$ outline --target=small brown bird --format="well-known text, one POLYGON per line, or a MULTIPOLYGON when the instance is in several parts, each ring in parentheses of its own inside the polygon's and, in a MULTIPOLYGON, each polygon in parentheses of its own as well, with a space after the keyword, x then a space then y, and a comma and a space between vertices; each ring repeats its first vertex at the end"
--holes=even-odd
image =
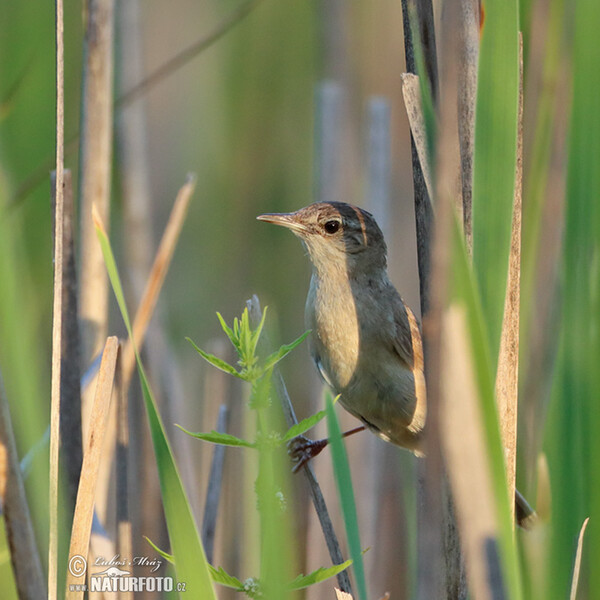
MULTIPOLYGON (((390 281, 387 272, 387 250, 383 235, 373 216, 363 209, 341 202, 319 202, 292 213, 259 215, 259 220, 286 227, 298 236, 308 251, 313 269, 305 310, 306 327, 312 330, 311 353, 321 375, 340 398, 341 405, 383 439, 418 454, 422 453, 423 430, 426 417, 426 396, 422 339, 416 319, 390 281)), ((326 440, 312 442, 305 438, 294 448, 301 465, 315 455, 327 444, 326 440)), ((517 490, 515 499, 517 520, 525 528, 535 521, 535 513, 517 490)))
POLYGON ((313 270, 306 306, 306 327, 312 330, 311 354, 323 378, 339 396, 341 405, 383 439, 419 454, 426 414, 426 402, 421 335, 414 314, 404 303, 387 276, 387 250, 383 235, 373 216, 365 210, 344 203, 324 202, 313 204, 293 213, 260 215, 257 219, 286 227, 299 237, 307 249, 313 266, 313 270))

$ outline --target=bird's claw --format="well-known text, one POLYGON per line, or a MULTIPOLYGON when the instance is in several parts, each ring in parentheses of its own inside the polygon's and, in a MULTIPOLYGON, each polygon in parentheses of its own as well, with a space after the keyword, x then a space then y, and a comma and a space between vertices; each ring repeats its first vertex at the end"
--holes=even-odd
POLYGON ((297 472, 324 449, 328 443, 328 439, 312 440, 302 435, 300 435, 292 439, 287 445, 288 453, 294 464, 292 471, 293 473, 297 472))

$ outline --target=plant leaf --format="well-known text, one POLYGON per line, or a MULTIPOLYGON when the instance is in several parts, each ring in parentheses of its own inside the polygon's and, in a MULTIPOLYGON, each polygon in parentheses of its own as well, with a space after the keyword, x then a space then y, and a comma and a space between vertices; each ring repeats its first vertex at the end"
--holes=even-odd
POLYGON ((352 560, 348 560, 339 565, 335 565, 327 568, 321 567, 307 575, 300 575, 293 580, 289 585, 289 589, 294 590, 299 590, 323 581, 336 575, 347 568, 352 564, 352 560))
POLYGON ((134 348, 156 461, 167 528, 175 562, 175 567, 178 580, 185 582, 195 596, 208 600, 216 600, 208 565, 196 523, 181 480, 169 442, 140 358, 135 343, 116 264, 109 241, 99 216, 94 214, 95 227, 112 287, 134 348))
POLYGON ((229 574, 221 567, 216 568, 209 564, 209 570, 213 581, 221 585, 231 588, 235 589, 237 591, 244 591, 244 584, 240 580, 233 576, 229 574))
POLYGON ((218 432, 214 430, 207 433, 198 432, 200 433, 191 432, 180 425, 176 424, 177 427, 187 434, 193 437, 204 441, 227 446, 241 447, 256 448, 255 444, 251 442, 226 433, 218 432))
POLYGON ((162 550, 155 544, 146 536, 143 536, 156 552, 171 564, 175 564, 174 556, 170 554, 163 550, 162 550))
POLYGON ((211 354, 204 351, 197 346, 190 338, 186 338, 191 344, 198 353, 208 362, 217 368, 229 374, 239 378, 242 378, 239 372, 231 365, 225 361, 211 354))
MULTIPOLYGON (((226 323, 224 319, 221 314, 217 311, 217 316, 223 330, 226 334, 235 348, 239 350, 238 336, 226 323)), ((234 329, 235 327, 235 320, 234 322, 234 329)))
POLYGON ((252 336, 252 349, 254 355, 256 349, 260 336, 262 332, 266 317, 267 311, 267 307, 265 307, 263 311, 261 319, 255 330, 253 331, 252 336))
POLYGON ((358 590, 358 597, 362 600, 367 600, 367 590, 364 566, 361 549, 356 506, 351 477, 350 469, 341 431, 334 408, 332 397, 328 392, 326 399, 326 407, 328 430, 335 478, 341 504, 350 554, 353 560, 353 564, 358 590))
POLYGON ((277 364, 281 360, 290 352, 300 344, 310 333, 310 329, 304 333, 298 338, 289 344, 283 345, 276 351, 269 355, 264 363, 263 370, 267 370, 277 364))
POLYGON ((304 433, 313 427, 326 416, 327 412, 323 410, 311 416, 302 420, 288 429, 281 441, 285 443, 304 433))

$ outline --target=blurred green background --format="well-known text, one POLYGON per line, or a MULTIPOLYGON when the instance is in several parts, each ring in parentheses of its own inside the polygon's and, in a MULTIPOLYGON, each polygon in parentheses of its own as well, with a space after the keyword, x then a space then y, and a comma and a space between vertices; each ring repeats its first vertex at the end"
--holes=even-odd
MULTIPOLYGON (((391 204, 386 223, 391 277, 405 300, 417 313, 419 308, 409 136, 399 76, 405 70, 400 1, 383 0, 350 4, 337 0, 262 0, 227 34, 128 106, 115 109, 111 236, 132 305, 139 291, 139 273, 128 269, 139 252, 138 262, 150 264, 174 199, 188 172, 197 173, 197 187, 153 323, 162 338, 149 349, 155 364, 173 365, 170 375, 156 375, 166 406, 171 393, 184 399, 184 410, 173 417, 193 431, 214 427, 214 397, 236 397, 236 385, 212 378, 184 337, 225 356, 216 310, 230 322, 254 292, 269 306, 269 334, 278 342, 288 342, 304 331, 303 316, 310 266, 297 240, 287 232, 256 222, 259 213, 294 210, 319 199, 316 163, 316 96, 323 79, 341 83, 346 108, 341 116, 340 199, 370 208, 367 186, 367 106, 372 97, 386 97, 391 109, 391 204), (136 153, 144 174, 142 228, 147 243, 133 235, 129 213, 132 189, 124 159, 129 123, 142 123, 143 140, 136 153)), ((566 142, 575 65, 589 52, 593 71, 592 35, 575 45, 576 10, 593 15, 595 8, 583 0, 565 7, 564 0, 529 0, 520 3, 525 59, 525 115, 522 319, 518 482, 522 490, 535 501, 539 473, 537 462, 545 433, 551 469, 570 491, 556 495, 559 510, 567 511, 572 495, 581 492, 577 512, 557 534, 558 594, 563 592, 571 568, 564 563, 581 517, 597 505, 587 483, 593 472, 589 464, 597 407, 592 403, 572 417, 566 408, 573 393, 598 400, 598 387, 569 386, 570 378, 582 365, 573 349, 586 350, 586 369, 595 369, 594 339, 570 337, 569 315, 577 314, 578 332, 586 338, 586 323, 597 332, 597 279, 577 287, 597 265, 598 229, 586 230, 584 258, 568 253, 581 239, 574 224, 585 214, 595 225, 597 216, 574 183, 595 180, 600 165, 580 175, 574 170, 582 155, 591 166, 599 155, 593 139, 566 142), (561 311, 558 290, 562 281, 575 282, 567 313, 561 311), (566 202, 572 211, 567 248, 560 251, 566 202), (583 431, 585 442, 566 458, 560 451, 583 431), (553 379, 559 331, 563 331, 560 377, 553 379), (545 431, 545 419, 552 394, 555 401, 551 430, 545 431), (581 279, 567 279, 575 264, 582 264, 581 279), (568 164, 572 178, 565 194, 568 164)), ((42 439, 49 420, 52 291, 52 227, 49 174, 55 150, 54 4, 0 0, 0 365, 22 458, 42 439)), ((348 443, 354 473, 364 546, 374 546, 366 558, 374 599, 389 590, 394 598, 407 598, 414 583, 414 490, 410 485, 414 459, 368 436, 348 443)), ((241 4, 233 1, 183 0, 168 4, 155 0, 117 0, 115 55, 115 99, 180 51, 205 36, 241 4)), ((79 126, 84 15, 81 1, 65 5, 65 90, 66 140, 76 138, 79 126)), ((320 385, 304 344, 281 367, 300 417, 321 407, 320 385)), ((47 451, 43 446, 34 456, 27 484, 44 562, 47 543, 47 451)), ((201 516, 208 452, 187 440, 175 443, 198 520, 201 516)), ((329 563, 307 501, 297 500, 300 559, 306 570, 329 563)), ((245 577, 252 570, 240 551, 236 516, 217 541, 217 560, 245 577)), ((245 464, 238 454, 227 452, 223 512, 240 510, 238 482, 245 464)), ((594 84, 584 77, 577 98, 590 97, 591 107, 583 102, 577 131, 585 130, 599 101, 594 84)), ((78 154, 75 142, 65 157, 77 190, 78 154)), ((10 580, 7 550, 0 553, 0 591, 10 580)), ((240 405, 230 401, 232 430, 244 429, 240 405)), ((111 333, 125 334, 111 300, 111 333)), ((529 573, 530 589, 555 593, 529 573)), ((155 482, 150 451, 143 476, 155 482)), ((593 584, 584 584, 584 597, 595 598, 593 584)), ((444 23, 440 3, 434 3, 439 27, 444 23)), ((322 458, 319 468, 327 479, 329 461, 322 458)), ((147 531, 138 521, 137 540, 147 531)), ((533 560, 525 540, 523 554, 533 560)))

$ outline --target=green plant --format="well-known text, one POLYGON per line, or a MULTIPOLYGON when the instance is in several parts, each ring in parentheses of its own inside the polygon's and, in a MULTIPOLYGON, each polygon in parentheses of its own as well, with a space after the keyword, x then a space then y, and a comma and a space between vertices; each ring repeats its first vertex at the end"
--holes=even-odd
POLYGON ((241 580, 228 574, 221 568, 211 567, 211 575, 217 583, 244 592, 249 598, 285 598, 290 591, 305 588, 335 575, 349 566, 351 561, 328 568, 320 568, 307 575, 300 575, 293 579, 289 573, 289 566, 292 562, 293 539, 289 519, 289 506, 286 481, 290 472, 286 449, 287 443, 314 426, 326 415, 324 410, 283 431, 280 424, 281 418, 279 407, 273 400, 271 379, 274 366, 302 342, 310 332, 305 333, 291 343, 281 347, 264 358, 259 357, 257 350, 267 311, 263 311, 262 318, 256 327, 252 328, 247 308, 239 319, 235 317, 232 328, 228 326, 222 316, 217 313, 222 328, 236 350, 238 361, 236 366, 202 350, 190 340, 197 352, 213 366, 248 383, 251 387, 247 407, 255 413, 255 434, 252 440, 243 439, 229 434, 213 431, 206 433, 193 433, 181 427, 183 431, 198 439, 217 444, 251 449, 257 451, 258 473, 255 484, 256 502, 259 520, 259 538, 260 573, 258 577, 241 580))

